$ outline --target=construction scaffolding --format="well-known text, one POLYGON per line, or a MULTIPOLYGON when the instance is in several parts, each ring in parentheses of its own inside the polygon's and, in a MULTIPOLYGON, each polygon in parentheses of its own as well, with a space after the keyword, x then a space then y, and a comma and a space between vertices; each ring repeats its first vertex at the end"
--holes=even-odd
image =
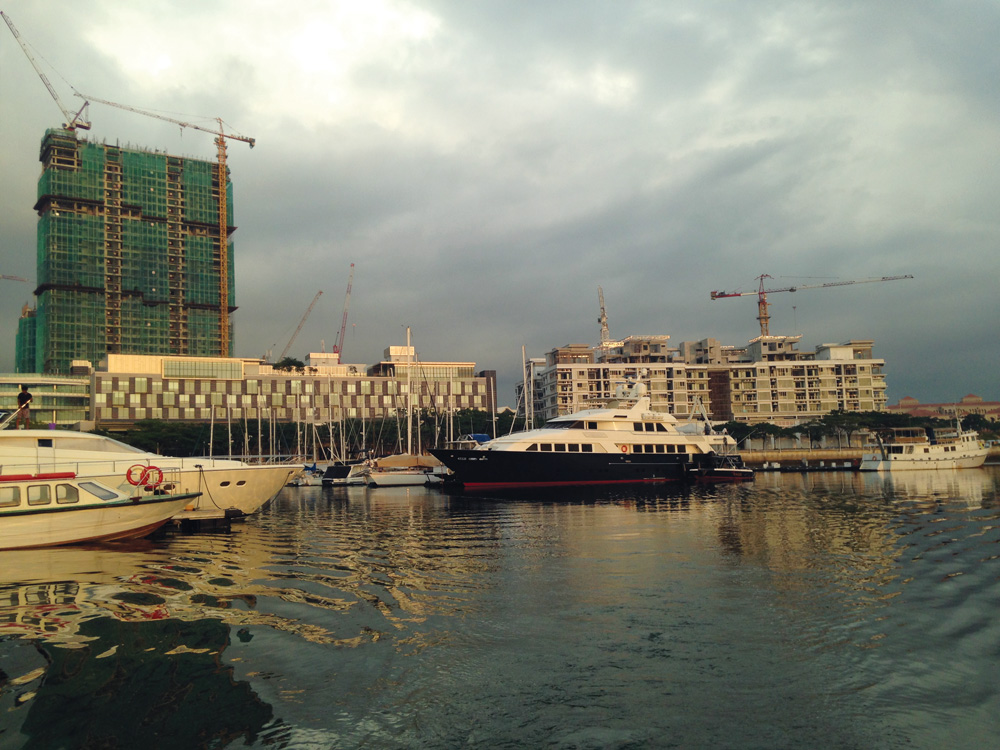
POLYGON ((220 179, 216 163, 85 141, 66 129, 51 129, 43 137, 40 158, 43 166, 35 208, 39 215, 37 258, 38 277, 35 346, 35 372, 68 373, 72 361, 84 359, 96 364, 107 353, 204 356, 232 356, 232 333, 226 329, 235 294, 233 248, 228 238, 233 230, 232 187, 226 174, 226 243, 220 242, 219 219, 220 179), (228 288, 227 309, 220 308, 220 295, 228 288))

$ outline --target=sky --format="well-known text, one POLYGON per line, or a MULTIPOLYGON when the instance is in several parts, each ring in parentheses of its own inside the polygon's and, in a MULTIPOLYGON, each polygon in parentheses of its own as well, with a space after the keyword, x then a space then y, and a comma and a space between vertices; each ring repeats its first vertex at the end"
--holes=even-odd
MULTIPOLYGON (((969 393, 1000 401, 1000 338, 997 327, 1000 232, 1000 5, 993 0, 823 0, 550 0, 298 0, 145 0, 141 3, 5 0, 3 6, 68 110, 82 105, 74 91, 211 127, 221 117, 228 132, 255 138, 256 147, 230 140, 227 157, 235 192, 236 311, 233 315, 237 356, 278 355, 287 347, 317 291, 323 291, 288 352, 292 357, 333 348, 341 325, 351 262, 356 264, 342 359, 370 365, 410 333, 421 361, 470 361, 499 373, 499 403, 512 405, 523 359, 570 343, 600 343, 598 288, 603 290, 611 336, 669 335, 673 344, 709 337, 738 346, 759 334, 755 296, 710 300, 711 290, 754 291, 761 275, 773 289, 900 275, 914 279, 772 293, 770 334, 803 336, 800 348, 870 338, 885 362, 890 404, 907 395, 925 402, 954 401, 969 393)), ((63 115, 9 31, 0 25, 0 273, 31 280, 0 283, 0 371, 13 372, 16 323, 24 303, 34 305, 37 154, 44 129, 61 125, 63 115)), ((213 135, 93 102, 89 139, 215 160, 213 135)))

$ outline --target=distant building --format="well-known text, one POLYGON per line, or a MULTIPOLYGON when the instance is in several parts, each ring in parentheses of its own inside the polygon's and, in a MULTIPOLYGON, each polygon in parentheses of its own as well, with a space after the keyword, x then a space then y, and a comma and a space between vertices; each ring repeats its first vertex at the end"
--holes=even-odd
POLYGON ((913 397, 904 397, 895 405, 888 405, 887 410, 891 412, 908 414, 912 416, 922 416, 940 418, 959 418, 973 414, 981 415, 993 420, 1000 419, 1000 401, 984 401, 980 396, 969 394, 956 403, 933 403, 923 404, 913 397))
POLYGON ((228 313, 235 310, 233 248, 227 239, 234 228, 230 182, 221 185, 217 163, 89 142, 66 129, 48 129, 41 143, 42 172, 38 182, 36 209, 38 214, 37 309, 23 311, 18 329, 16 362, 19 371, 67 374, 74 359, 96 362, 108 354, 227 356, 233 352, 228 313), (227 193, 226 218, 220 217, 220 190, 227 193))
POLYGON ((200 358, 123 355, 108 355, 92 376, 91 418, 98 426, 110 429, 126 428, 143 419, 190 421, 262 420, 323 424, 346 419, 374 419, 404 414, 409 402, 415 410, 432 410, 442 414, 463 409, 493 410, 496 400, 496 375, 494 371, 475 372, 474 362, 421 362, 404 347, 389 347, 383 361, 372 366, 340 364, 338 357, 310 353, 305 367, 293 370, 279 370, 259 360, 232 358, 200 358))
POLYGON ((591 400, 611 398, 617 384, 633 379, 646 383, 653 409, 685 418, 705 410, 712 419, 723 421, 770 422, 792 425, 813 419, 835 410, 878 411, 886 408, 884 360, 873 358, 871 341, 852 341, 842 344, 822 344, 813 352, 801 352, 796 348, 801 336, 760 336, 743 348, 724 346, 714 339, 681 343, 676 349, 668 346, 668 336, 636 336, 596 348, 578 344, 552 349, 543 360, 530 360, 528 380, 518 385, 519 403, 527 403, 536 423, 585 408, 591 400))

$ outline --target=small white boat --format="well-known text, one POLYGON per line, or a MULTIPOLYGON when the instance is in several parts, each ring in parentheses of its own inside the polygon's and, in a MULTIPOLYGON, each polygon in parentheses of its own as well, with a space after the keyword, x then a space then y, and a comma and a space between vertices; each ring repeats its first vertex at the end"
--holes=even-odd
POLYGON ((0 549, 6 550, 138 538, 149 535, 198 497, 198 493, 171 494, 152 487, 129 486, 129 492, 92 479, 78 477, 72 472, 50 472, 26 475, 12 474, 0 475, 0 549))
POLYGON ((886 439, 876 433, 876 443, 869 446, 863 454, 859 469, 865 471, 936 470, 979 467, 984 464, 989 450, 979 439, 976 431, 962 429, 960 423, 951 428, 935 428, 930 430, 919 427, 895 428, 886 439))
POLYGON ((440 483, 443 478, 441 472, 443 468, 439 460, 431 456, 421 456, 400 454, 376 459, 369 471, 368 478, 368 483, 373 486, 415 486, 440 483))

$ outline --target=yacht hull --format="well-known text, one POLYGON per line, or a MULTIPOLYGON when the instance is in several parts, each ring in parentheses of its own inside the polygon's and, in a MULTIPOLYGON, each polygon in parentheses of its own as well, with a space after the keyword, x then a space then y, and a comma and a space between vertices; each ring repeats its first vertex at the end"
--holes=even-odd
POLYGON ((454 473, 448 480, 472 488, 526 487, 682 481, 688 476, 689 463, 682 460, 684 456, 636 454, 567 454, 512 451, 461 450, 434 449, 430 452, 454 473))

